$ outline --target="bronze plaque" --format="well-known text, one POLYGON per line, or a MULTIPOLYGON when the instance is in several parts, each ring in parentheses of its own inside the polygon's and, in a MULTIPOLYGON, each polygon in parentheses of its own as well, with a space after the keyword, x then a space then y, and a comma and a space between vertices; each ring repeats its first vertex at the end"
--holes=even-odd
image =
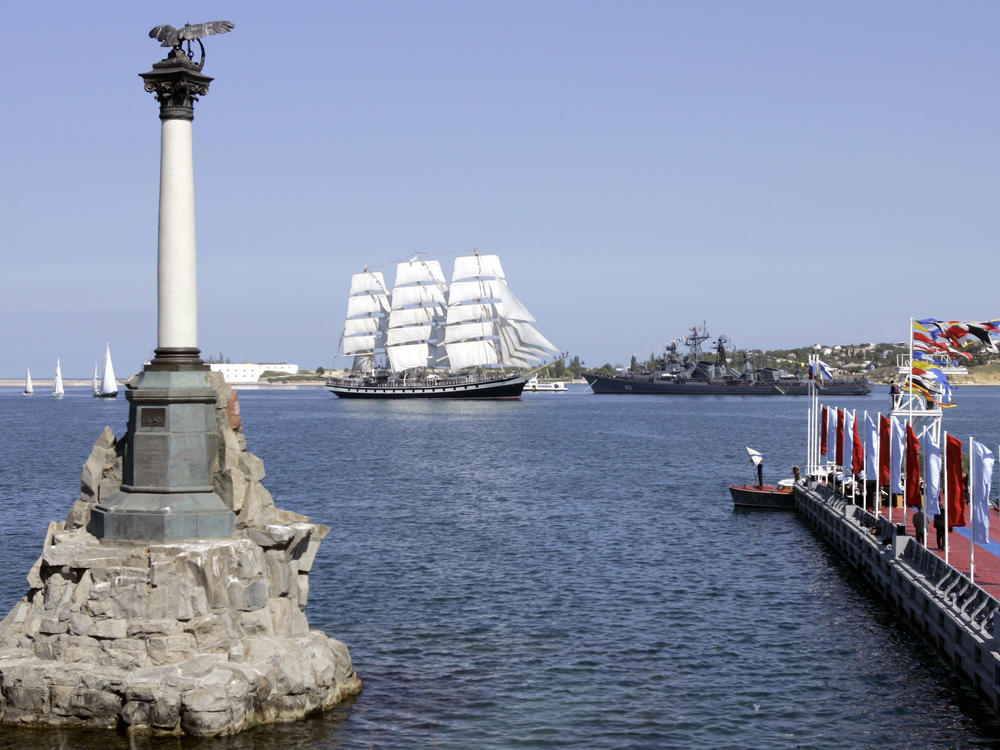
POLYGON ((165 428, 166 416, 166 409, 163 407, 147 407, 140 410, 140 426, 151 428, 165 428))

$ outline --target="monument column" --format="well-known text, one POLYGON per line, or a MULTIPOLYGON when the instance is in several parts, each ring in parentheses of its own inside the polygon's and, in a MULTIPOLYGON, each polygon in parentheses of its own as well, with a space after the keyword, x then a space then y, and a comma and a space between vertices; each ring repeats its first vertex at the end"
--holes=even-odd
POLYGON ((178 47, 165 60, 153 65, 153 70, 142 75, 147 91, 154 93, 160 104, 161 136, 161 161, 158 248, 158 334, 155 362, 200 362, 197 338, 197 285, 192 133, 195 99, 207 94, 211 78, 202 74, 199 65, 193 64, 178 47))
POLYGON ((197 286, 192 134, 193 106, 198 97, 206 95, 211 79, 200 72, 205 56, 196 64, 181 48, 182 39, 176 39, 168 56, 141 75, 147 91, 154 93, 160 105, 161 135, 161 164, 157 268, 158 322, 156 354, 126 393, 130 405, 121 490, 93 509, 88 530, 98 538, 155 542, 232 536, 235 516, 212 489, 211 473, 216 454, 216 394, 208 380, 208 367, 201 361, 197 338, 197 286))

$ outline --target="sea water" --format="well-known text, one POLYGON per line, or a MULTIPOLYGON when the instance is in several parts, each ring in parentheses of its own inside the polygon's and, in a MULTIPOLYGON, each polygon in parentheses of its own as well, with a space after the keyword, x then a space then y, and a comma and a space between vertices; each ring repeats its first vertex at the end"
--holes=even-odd
MULTIPOLYGON (((332 527, 313 568, 307 613, 311 626, 347 643, 365 690, 356 699, 321 716, 216 740, 139 740, 130 747, 211 748, 770 748, 947 747, 992 746, 1000 737, 989 711, 793 513, 733 511, 727 486, 756 479, 744 448, 763 451, 766 482, 790 476, 792 463, 804 465, 807 398, 596 395, 573 385, 566 394, 529 394, 514 402, 338 400, 320 388, 240 390, 248 448, 265 460, 267 485, 279 505, 332 527)), ((0 536, 0 616, 26 591, 24 576, 38 557, 48 521, 63 519, 78 494, 80 468, 105 424, 121 435, 128 415, 125 399, 93 399, 87 390, 70 388, 62 400, 0 388, 0 497, 4 513, 0 536)), ((965 388, 946 419, 946 429, 996 445, 1000 435, 1000 388, 965 388)), ((0 729, 0 747, 126 749, 130 741, 111 732, 0 729)), ((889 406, 886 388, 830 403, 873 413, 889 406)))

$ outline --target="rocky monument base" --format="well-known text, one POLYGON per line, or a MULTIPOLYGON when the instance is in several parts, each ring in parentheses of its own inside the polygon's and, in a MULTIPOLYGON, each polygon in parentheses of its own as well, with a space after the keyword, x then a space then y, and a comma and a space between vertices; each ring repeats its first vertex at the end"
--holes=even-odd
POLYGON ((83 469, 80 497, 64 522, 50 523, 41 556, 28 575, 29 590, 0 624, 0 723, 11 724, 116 728, 126 731, 207 736, 233 733, 260 723, 293 720, 327 708, 362 690, 346 646, 309 627, 305 613, 309 572, 328 527, 310 523, 307 517, 279 509, 263 485, 263 461, 247 451, 235 393, 214 373, 211 382, 217 393, 217 457, 213 470, 213 488, 237 517, 233 538, 150 544, 99 540, 86 531, 91 509, 120 488, 123 446, 106 427, 83 469))

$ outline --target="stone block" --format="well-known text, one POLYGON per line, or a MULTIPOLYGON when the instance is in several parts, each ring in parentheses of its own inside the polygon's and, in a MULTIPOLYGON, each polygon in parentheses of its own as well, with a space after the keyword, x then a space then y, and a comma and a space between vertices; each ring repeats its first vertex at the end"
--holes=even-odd
POLYGON ((228 707, 228 696, 224 686, 213 686, 189 691, 181 696, 182 711, 211 712, 225 711, 228 707))
POLYGON ((95 638, 104 639, 122 639, 127 637, 128 623, 127 619, 121 618, 114 618, 112 619, 95 619, 92 621, 88 635, 95 638))
POLYGON ((150 727, 163 731, 170 731, 178 727, 180 720, 180 694, 175 691, 164 691, 157 692, 152 703, 149 718, 150 727))
POLYGON ((50 709, 50 694, 48 686, 41 686, 13 684, 4 686, 2 691, 7 707, 41 714, 48 713, 50 709))
POLYGON ((154 637, 149 639, 147 646, 149 661, 155 665, 178 663, 190 658, 197 650, 197 643, 194 636, 189 633, 180 633, 175 635, 154 637))
POLYGON ((110 583, 113 593, 121 588, 138 584, 144 585, 148 584, 149 576, 149 568, 130 567, 126 565, 130 555, 123 553, 112 558, 116 564, 106 565, 103 560, 94 560, 89 566, 94 583, 110 583))
POLYGON ((40 622, 38 630, 39 633, 48 634, 55 634, 66 633, 68 629, 67 623, 53 618, 43 618, 40 622))
POLYGON ((108 618, 113 616, 115 607, 114 602, 110 599, 96 599, 90 598, 84 605, 82 609, 95 617, 101 617, 108 618))
POLYGON ((124 585, 115 586, 112 593, 113 611, 115 617, 125 619, 155 617, 157 613, 147 613, 146 606, 146 594, 149 587, 144 583, 132 583, 124 585))
POLYGON ((265 478, 266 474, 263 460, 252 453, 243 450, 240 455, 240 460, 239 469, 253 482, 260 482, 265 478))
POLYGON ((160 561, 150 562, 149 583, 153 586, 166 586, 173 576, 177 575, 177 566, 173 560, 168 561, 160 561))
POLYGON ((101 645, 104 652, 108 657, 109 664, 119 669, 132 670, 145 666, 147 659, 146 641, 132 638, 123 638, 119 639, 103 641, 101 645))
POLYGON ((307 572, 311 571, 317 553, 322 542, 330 531, 330 527, 323 525, 315 524, 311 524, 311 531, 306 542, 306 546, 298 560, 299 570, 307 572))
POLYGON ((128 638, 135 638, 147 640, 152 637, 165 636, 177 634, 182 631, 182 626, 179 621, 166 618, 161 619, 135 619, 129 620, 127 634, 128 638))
POLYGON ((100 642, 89 636, 81 636, 68 635, 59 637, 65 639, 65 645, 59 660, 72 663, 79 663, 100 664, 102 657, 100 642))
POLYGON ((196 641, 198 651, 211 653, 228 652, 231 638, 225 626, 219 617, 214 615, 194 619, 187 624, 185 631, 191 633, 196 641))
POLYGON ((288 525, 298 523, 309 523, 311 519, 309 516, 291 511, 286 509, 275 507, 275 516, 277 524, 288 525))
POLYGON ((22 599, 10 611, 0 624, 0 639, 4 642, 18 634, 23 633, 23 627, 30 609, 30 605, 26 600, 22 599))
POLYGON ((82 613, 71 613, 67 622, 68 628, 68 632, 73 635, 82 636, 88 635, 94 618, 82 613))
POLYGON ((44 586, 44 608, 50 611, 55 609, 60 603, 63 596, 66 592, 68 585, 68 581, 59 573, 52 573, 46 580, 44 586))
POLYGON ((146 588, 144 592, 144 598, 142 608, 143 613, 141 616, 134 614, 127 618, 131 620, 138 619, 164 619, 167 617, 168 603, 168 589, 165 587, 157 588, 146 588))
POLYGON ((275 597, 268 600, 268 606, 270 613, 274 631, 276 636, 287 636, 291 634, 292 627, 291 618, 291 611, 293 606, 290 600, 284 597, 275 597))
POLYGON ((250 543, 245 546, 240 547, 236 565, 238 577, 248 580, 261 577, 264 573, 264 564, 262 550, 255 544, 250 543))
POLYGON ((121 718, 126 727, 132 730, 136 730, 149 727, 151 722, 152 705, 149 701, 129 700, 122 707, 121 718))
POLYGON ((48 636, 36 633, 32 642, 33 655, 42 660, 51 661, 62 659, 66 645, 66 634, 59 634, 48 636))
POLYGON ((93 578, 89 569, 83 572, 76 586, 71 599, 71 604, 75 609, 79 609, 90 597, 93 585, 93 578))
POLYGON ((240 620, 241 626, 246 635, 251 636, 274 636, 274 629, 269 608, 265 606, 259 609, 240 613, 240 620))
POLYGON ((283 551, 276 549, 268 549, 264 554, 265 567, 268 584, 268 594, 271 598, 289 595, 292 584, 292 573, 283 551))
POLYGON ((56 714, 91 719, 98 719, 102 725, 113 726, 117 725, 117 717, 122 705, 122 700, 120 696, 111 691, 90 689, 77 686, 54 685, 50 688, 51 700, 51 711, 56 714))
POLYGON ((266 607, 268 596, 268 581, 262 578, 248 582, 244 582, 237 580, 231 580, 229 587, 229 599, 234 609, 240 611, 252 611, 266 607))
POLYGON ((309 587, 309 579, 308 574, 300 573, 297 577, 297 602, 301 610, 306 607, 308 601, 309 587))

